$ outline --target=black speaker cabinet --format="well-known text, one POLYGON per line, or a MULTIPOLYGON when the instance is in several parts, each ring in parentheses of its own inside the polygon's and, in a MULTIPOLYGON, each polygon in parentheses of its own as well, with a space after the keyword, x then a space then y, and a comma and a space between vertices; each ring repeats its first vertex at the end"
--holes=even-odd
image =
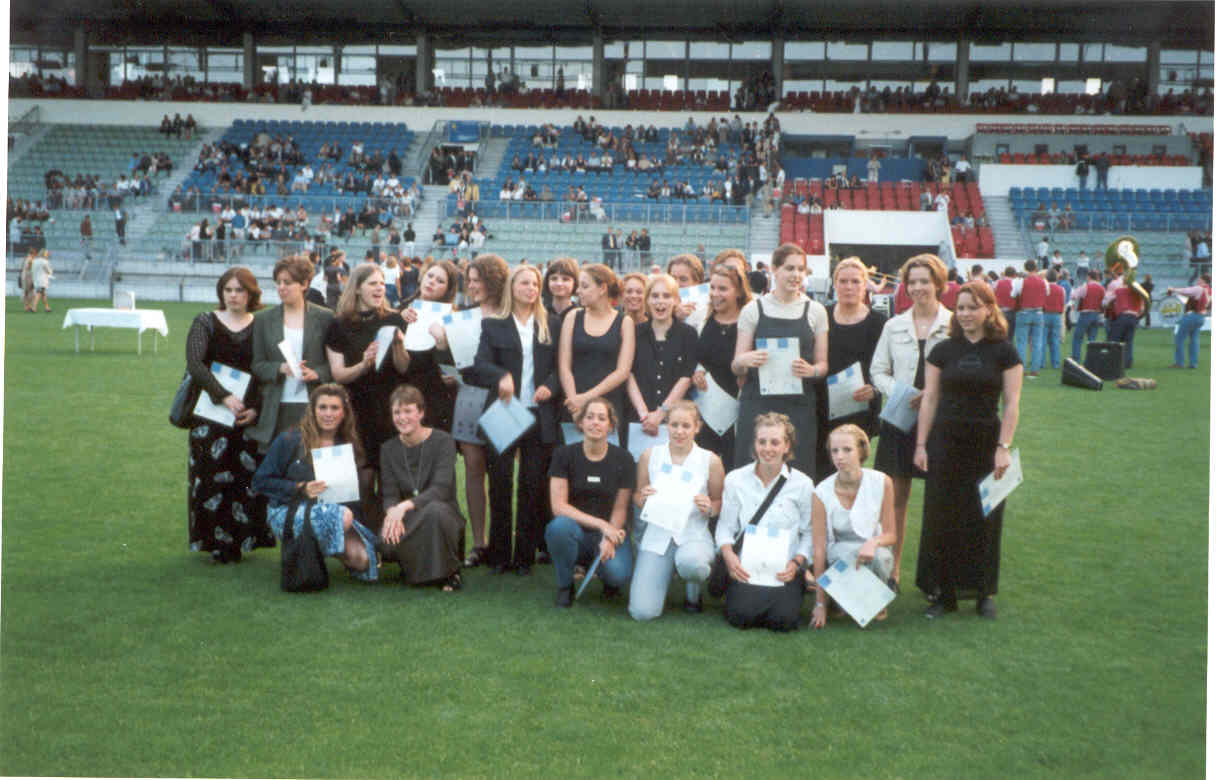
POLYGON ((1120 342, 1092 342, 1087 345, 1085 357, 1085 368, 1102 380, 1109 381, 1119 379, 1124 375, 1123 360, 1124 345, 1120 342))
POLYGON ((1104 382, 1100 378, 1070 358, 1064 358, 1061 374, 1061 381, 1064 385, 1098 391, 1103 390, 1104 382))

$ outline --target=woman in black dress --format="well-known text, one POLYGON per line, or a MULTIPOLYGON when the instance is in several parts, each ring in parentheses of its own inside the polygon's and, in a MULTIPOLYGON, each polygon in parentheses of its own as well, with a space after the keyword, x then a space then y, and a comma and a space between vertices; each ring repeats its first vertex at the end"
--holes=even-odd
POLYGON ((217 282, 218 310, 197 315, 187 336, 186 369, 214 403, 223 404, 236 418, 232 428, 210 420, 196 418, 189 435, 188 482, 188 523, 190 549, 209 552, 216 563, 240 562, 243 552, 276 544, 266 521, 266 498, 252 494, 248 488, 260 461, 257 443, 244 437, 244 430, 257 416, 258 389, 253 379, 241 399, 222 388, 210 366, 217 364, 251 373, 253 354, 253 311, 261 308, 261 291, 253 274, 242 266, 228 269, 217 282))
POLYGON ((625 384, 629 376, 635 352, 635 324, 613 306, 620 293, 619 280, 613 271, 602 263, 584 266, 579 275, 578 290, 581 307, 569 311, 564 317, 559 344, 558 363, 559 378, 565 393, 565 406, 574 421, 586 402, 597 397, 605 398, 614 406, 616 420, 621 420, 625 404, 625 384))
MULTIPOLYGON (((679 302, 679 288, 675 279, 666 273, 649 278, 645 291, 647 320, 636 325, 636 347, 632 370, 627 385, 628 398, 645 433, 651 436, 657 435, 671 406, 686 397, 690 388, 698 337, 696 330, 692 326, 676 320, 676 309, 679 302)), ((625 446, 628 442, 621 431, 621 441, 625 446)))
POLYGON ((990 472, 999 478, 1010 467, 1010 449, 1017 429, 1023 365, 1015 347, 1006 339, 1007 327, 991 289, 978 279, 963 286, 959 292, 949 340, 936 345, 927 358, 925 389, 918 422, 915 465, 927 471, 923 523, 917 569, 917 586, 936 599, 924 614, 932 620, 956 609, 958 595, 975 596, 979 616, 995 619, 1004 501, 984 515, 978 485, 990 472), (1002 400, 1002 417, 997 417, 997 400, 1002 400))
POLYGON ((854 392, 853 400, 869 403, 869 408, 834 420, 829 419, 827 387, 825 382, 819 384, 819 417, 815 484, 836 472, 826 445, 828 432, 832 426, 855 424, 872 437, 878 432, 878 419, 881 409, 881 395, 873 386, 869 372, 875 349, 887 319, 883 314, 869 307, 866 294, 869 273, 859 257, 847 257, 837 264, 832 276, 836 299, 835 304, 828 309, 828 376, 833 376, 855 364, 863 374, 865 386, 854 392))
MULTIPOLYGON (((376 472, 381 445, 396 433, 388 411, 390 394, 409 368, 410 357, 403 345, 403 333, 406 326, 401 315, 388 307, 385 293, 386 287, 381 269, 373 263, 362 263, 354 270, 338 303, 337 314, 326 334, 326 352, 334 380, 347 386, 356 419, 356 425, 371 466, 376 472), (384 327, 395 328, 390 347, 379 367, 377 361, 379 350, 378 333, 384 327)), ((376 529, 377 523, 367 523, 369 527, 376 529)))
MULTIPOLYGON (((754 298, 744 273, 736 263, 722 263, 714 266, 709 278, 710 290, 709 315, 702 324, 695 353, 695 364, 700 367, 693 373, 692 384, 698 392, 707 392, 710 381, 715 382, 723 391, 736 399, 740 389, 739 380, 732 370, 731 365, 737 338, 737 324, 740 311, 754 298)), ((733 463, 735 432, 732 425, 719 436, 705 420, 697 435, 696 444, 715 453, 726 463, 733 463)))
MULTIPOLYGON (((406 376, 403 381, 416 387, 429 401, 425 422, 428 427, 449 431, 452 427, 454 404, 456 396, 456 382, 444 378, 439 367, 442 363, 452 364, 453 360, 447 349, 435 348, 421 351, 409 350, 410 360, 406 376)), ((411 303, 416 299, 428 302, 452 303, 458 291, 460 272, 455 264, 447 260, 435 261, 424 269, 416 296, 405 304, 404 312, 408 311, 411 303)))
MULTIPOLYGON (((827 374, 827 321, 825 308, 804 295, 805 280, 808 272, 805 252, 795 244, 784 244, 773 252, 772 263, 775 288, 741 312, 732 367, 736 375, 746 377, 739 398, 738 428, 750 429, 757 415, 772 412, 786 414, 796 429, 795 446, 791 454, 794 467, 808 476, 815 471, 815 449, 817 422, 814 382, 827 374), (801 380, 798 393, 763 395, 758 370, 770 359, 767 350, 757 348, 757 339, 789 339, 798 341, 798 357, 790 361, 789 374, 801 380)), ((753 461, 752 442, 748 437, 737 437, 733 462, 740 467, 753 461)))
POLYGON ((349 267, 345 261, 345 253, 341 250, 334 250, 329 258, 324 271, 324 276, 326 284, 326 304, 328 308, 335 309, 349 276, 349 267))

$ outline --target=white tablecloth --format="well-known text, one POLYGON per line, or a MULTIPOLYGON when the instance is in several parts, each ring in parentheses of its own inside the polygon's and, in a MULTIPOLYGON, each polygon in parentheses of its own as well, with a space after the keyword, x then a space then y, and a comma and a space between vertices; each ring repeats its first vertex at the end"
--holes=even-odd
MULTIPOLYGON (((92 337, 92 329, 96 327, 133 329, 138 330, 138 352, 142 350, 139 338, 146 330, 153 330, 168 338, 168 325, 163 311, 142 309, 126 310, 103 308, 76 308, 67 311, 62 327, 81 326, 88 328, 92 337)), ((79 341, 77 341, 77 351, 79 351, 79 341)), ((156 344, 154 336, 154 349, 156 344)))

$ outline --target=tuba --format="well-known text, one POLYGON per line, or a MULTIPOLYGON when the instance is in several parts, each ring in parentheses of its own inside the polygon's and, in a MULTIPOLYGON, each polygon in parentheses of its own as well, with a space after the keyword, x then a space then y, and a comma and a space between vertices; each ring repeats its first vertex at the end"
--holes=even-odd
POLYGON ((1139 297, 1147 308, 1150 303, 1150 295, 1136 280, 1135 269, 1139 262, 1139 244, 1136 238, 1132 236, 1121 236, 1112 243, 1106 250, 1106 266, 1112 271, 1120 271, 1123 275, 1124 281, 1130 292, 1139 297))

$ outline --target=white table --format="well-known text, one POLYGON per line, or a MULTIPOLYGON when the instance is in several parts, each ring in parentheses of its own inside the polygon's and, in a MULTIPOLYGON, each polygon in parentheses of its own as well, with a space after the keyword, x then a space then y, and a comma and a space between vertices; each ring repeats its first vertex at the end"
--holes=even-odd
POLYGON ((137 348, 138 354, 142 354, 142 335, 147 330, 154 330, 154 353, 157 348, 156 333, 160 333, 162 337, 168 338, 168 327, 163 310, 125 310, 105 308, 76 308, 67 311, 62 328, 74 327, 75 352, 79 352, 79 328, 84 327, 90 331, 90 350, 93 351, 93 328, 100 327, 134 329, 138 331, 137 348))

